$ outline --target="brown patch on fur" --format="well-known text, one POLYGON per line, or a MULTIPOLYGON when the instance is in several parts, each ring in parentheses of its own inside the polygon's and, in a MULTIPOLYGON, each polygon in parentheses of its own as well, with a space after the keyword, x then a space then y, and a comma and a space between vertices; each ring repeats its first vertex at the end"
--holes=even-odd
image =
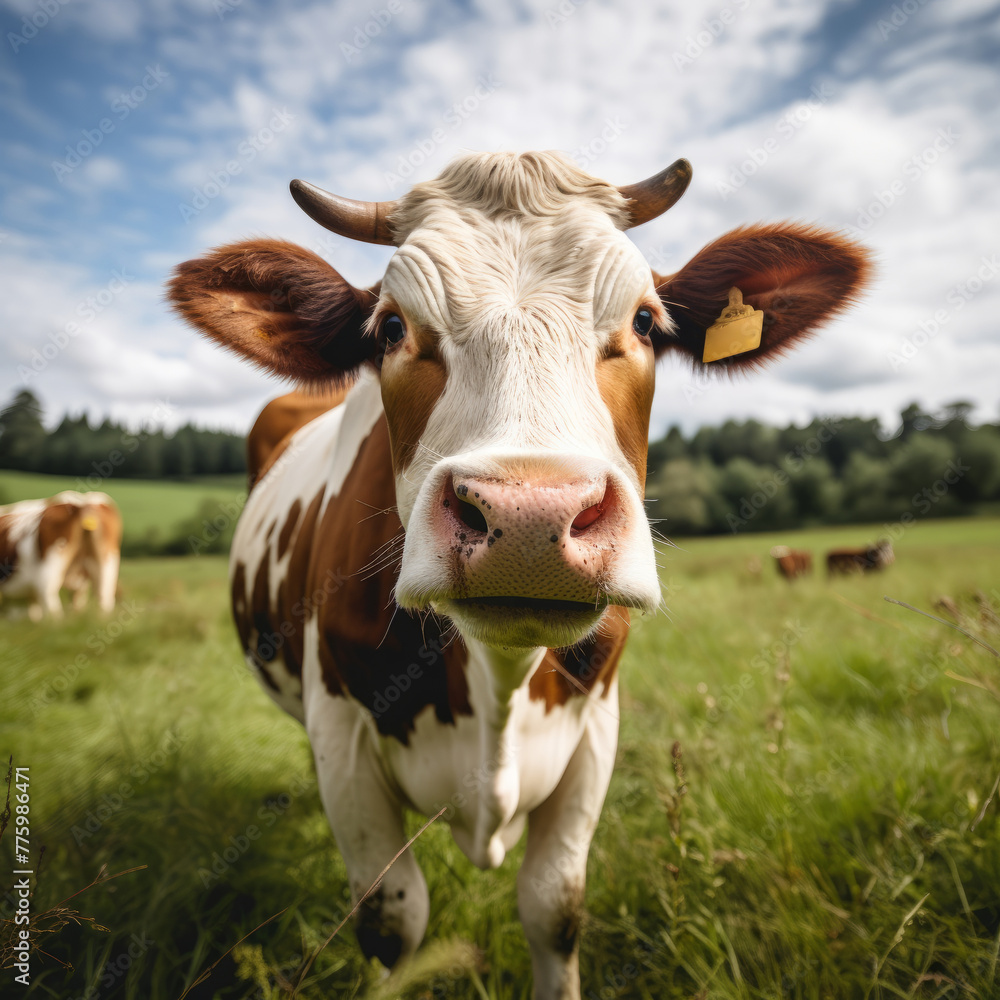
POLYGON ((277 558, 280 560, 284 555, 287 550, 293 533, 297 525, 301 509, 301 502, 297 497, 290 508, 284 524, 279 534, 277 544, 277 558))
POLYGON ((598 682, 603 682, 605 695, 616 672, 629 632, 629 614, 626 608, 613 606, 608 609, 597 631, 582 642, 568 649, 547 651, 541 663, 529 682, 529 695, 532 700, 544 700, 546 714, 554 707, 565 704, 572 696, 590 694, 598 682))
POLYGON ((283 643, 281 630, 273 628, 270 604, 270 550, 265 550, 256 574, 250 601, 250 618, 253 628, 250 644, 247 649, 262 679, 274 692, 279 692, 280 688, 270 673, 267 666, 275 657, 283 643))
POLYGON ((466 650, 460 638, 446 644, 440 624, 432 616, 421 621, 398 610, 392 597, 399 565, 380 559, 381 570, 369 569, 376 554, 402 536, 402 526, 395 511, 395 493, 387 423, 383 416, 360 448, 340 494, 328 502, 316 533, 316 547, 309 571, 308 591, 312 593, 323 588, 323 574, 335 573, 343 582, 335 602, 325 601, 317 611, 320 639, 320 661, 325 685, 332 695, 348 691, 371 711, 379 732, 407 743, 417 715, 429 705, 441 723, 453 723, 460 714, 471 714, 465 675, 466 650))
POLYGON ((262 478, 289 444, 294 433, 306 424, 341 403, 346 396, 348 386, 336 386, 314 391, 297 390, 270 401, 262 410, 256 419, 247 437, 247 457, 248 485, 250 489, 262 478))
POLYGON ((301 677, 305 624, 314 608, 326 603, 339 587, 339 581, 327 582, 315 592, 306 593, 307 572, 314 545, 314 531, 325 492, 325 487, 313 497, 300 520, 297 512, 302 506, 298 500, 293 504, 278 541, 278 559, 284 551, 290 551, 288 563, 273 599, 270 593, 270 548, 266 547, 254 578, 252 592, 248 591, 246 566, 241 562, 236 563, 231 588, 232 611, 242 647, 251 658, 268 686, 277 692, 280 688, 268 671, 268 664, 280 654, 288 673, 294 677, 301 677), (298 532, 289 530, 289 524, 298 522, 298 532))
POLYGON ((315 608, 328 601, 340 586, 340 581, 327 579, 320 590, 306 593, 307 571, 314 544, 315 527, 325 493, 325 488, 320 490, 306 508, 277 596, 277 617, 290 625, 282 651, 287 670, 294 676, 300 677, 304 654, 304 634, 305 622, 315 608))
POLYGON ((61 541, 75 548, 79 545, 83 530, 81 508, 74 503, 55 503, 45 508, 39 521, 37 537, 37 553, 43 559, 48 551, 61 541))
POLYGON ((77 549, 67 570, 64 585, 72 589, 78 589, 90 581, 96 584, 100 578, 101 568, 107 557, 120 551, 123 527, 121 514, 116 505, 103 502, 89 502, 79 507, 82 532, 77 549))
POLYGON ((655 384, 655 361, 648 346, 639 341, 629 326, 616 335, 616 344, 610 354, 598 362, 596 376, 600 394, 611 415, 618 445, 636 472, 641 489, 645 481, 648 450, 649 419, 655 384))
POLYGON ((744 302, 764 312, 763 331, 759 349, 711 363, 717 368, 752 368, 783 353, 825 321, 852 304, 872 275, 871 254, 866 248, 834 232, 795 223, 744 226, 729 232, 702 249, 676 274, 665 277, 654 274, 657 291, 678 327, 673 335, 655 338, 656 350, 680 349, 701 363, 706 329, 714 323, 728 303, 728 291, 735 286, 742 290, 744 302))
POLYGON ((100 548, 106 552, 111 546, 120 550, 123 533, 123 520, 120 512, 117 507, 106 504, 95 505, 95 508, 99 522, 100 548))
POLYGON ((222 246, 204 257, 178 265, 167 291, 178 313, 215 341, 270 372, 287 377, 317 382, 343 380, 374 355, 375 340, 363 332, 364 324, 378 297, 372 291, 355 288, 319 256, 294 244, 267 238, 222 246))
POLYGON ((6 582, 16 571, 18 560, 18 552, 12 538, 13 518, 9 515, 0 517, 0 584, 6 582))
POLYGON ((247 652, 250 647, 250 641, 253 625, 246 586, 246 565, 242 562, 237 562, 231 581, 231 606, 241 646, 247 652))
POLYGON ((383 402, 390 431, 392 465, 398 474, 409 466, 433 409, 445 388, 447 374, 443 363, 435 353, 432 339, 423 331, 409 330, 406 339, 384 359, 381 371, 381 385, 383 402))

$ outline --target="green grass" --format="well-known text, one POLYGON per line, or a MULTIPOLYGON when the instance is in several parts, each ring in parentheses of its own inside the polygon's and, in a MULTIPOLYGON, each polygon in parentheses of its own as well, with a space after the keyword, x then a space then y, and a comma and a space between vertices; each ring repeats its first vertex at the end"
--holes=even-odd
MULTIPOLYGON (((176 527, 197 517, 207 506, 240 502, 246 491, 246 480, 244 475, 198 477, 186 482, 163 480, 134 480, 111 477, 101 481, 95 488, 109 494, 122 511, 125 547, 151 539, 170 537, 176 527)), ((0 503, 51 496, 63 490, 86 491, 91 488, 82 478, 9 471, 0 471, 0 503)))
MULTIPOLYGON (((1000 825, 996 800, 974 826, 1000 770, 1000 661, 960 633, 882 600, 884 593, 930 611, 941 594, 957 602, 964 627, 1000 645, 990 608, 1000 609, 1000 519, 920 522, 896 541, 897 563, 882 575, 827 581, 821 576, 789 584, 777 577, 767 551, 777 541, 821 550, 878 536, 879 525, 688 541, 660 553, 669 612, 636 623, 622 670, 622 728, 617 768, 591 853, 581 961, 585 997, 841 1000, 1000 997, 1000 825)), ((109 929, 68 925, 45 948, 74 970, 35 957, 33 985, 18 996, 77 998, 93 985, 101 996, 176 1000, 195 976, 268 916, 290 909, 250 937, 191 998, 278 997, 275 972, 292 969, 344 913, 347 882, 316 792, 309 749, 302 728, 278 711, 244 672, 228 612, 223 558, 125 560, 121 605, 112 620, 73 616, 60 626, 4 621, 0 748, 31 768, 33 844, 48 847, 33 908, 36 914, 88 884, 105 863, 112 873, 143 864, 147 868, 89 890, 71 903, 109 929), (105 963, 119 961, 130 969, 101 986, 105 963)), ((514 880, 520 847, 497 873, 476 871, 438 824, 415 847, 431 891, 432 915, 420 968, 389 996, 529 998, 528 952, 517 920, 514 880)), ((378 981, 346 930, 319 957, 307 998, 376 996, 378 981)), ((0 844, 2 871, 12 868, 10 829, 0 844)))

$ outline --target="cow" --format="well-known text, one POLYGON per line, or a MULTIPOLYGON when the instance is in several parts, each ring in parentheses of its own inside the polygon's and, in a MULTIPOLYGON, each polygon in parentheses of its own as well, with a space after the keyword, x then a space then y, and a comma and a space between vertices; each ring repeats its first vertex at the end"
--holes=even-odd
POLYGON ((895 561, 895 557, 892 544, 889 539, 881 539, 871 546, 859 548, 842 548, 829 551, 826 557, 826 562, 828 577, 840 574, 865 573, 885 569, 895 561))
POLYGON ((773 546, 770 554, 776 561, 778 571, 781 576, 790 581, 812 572, 812 556, 810 552, 805 550, 795 550, 783 545, 773 546))
POLYGON ((346 394, 346 386, 336 385, 325 391, 294 391, 270 401, 257 417, 247 437, 247 455, 248 489, 252 488, 286 447, 295 431, 321 414, 342 402, 346 394))
MULTIPOLYGON (((651 532, 642 504, 656 358, 673 353, 701 366, 707 332, 739 289, 747 306, 764 314, 760 343, 709 364, 722 372, 749 371, 771 361, 851 301, 869 275, 867 251, 839 234, 795 223, 742 226, 707 245, 674 275, 655 274, 625 233, 668 210, 691 180, 691 165, 681 159, 649 180, 620 188, 589 175, 559 153, 466 154, 394 202, 360 203, 293 180, 292 197, 314 220, 342 236, 396 247, 380 283, 356 288, 316 254, 287 242, 265 238, 227 245, 176 268, 169 295, 182 316, 218 343, 268 371, 309 385, 352 384, 344 402, 304 426, 253 490, 234 534, 230 563, 232 609, 246 660, 274 701, 305 724, 316 765, 321 798, 357 900, 406 843, 403 810, 443 815, 458 846, 477 867, 496 869, 527 828, 526 852, 517 879, 518 912, 531 950, 535 998, 579 998, 578 939, 588 852, 612 773, 618 734, 617 672, 632 614, 654 614, 661 600, 651 532)), ((403 852, 358 913, 354 929, 363 953, 391 968, 416 950, 428 922, 427 886, 411 850, 403 852)))
POLYGON ((114 608, 119 568, 122 524, 120 512, 110 497, 100 492, 81 493, 67 490, 48 499, 27 500, 0 507, 0 594, 7 597, 30 599, 29 614, 35 621, 47 614, 59 619, 63 613, 60 591, 64 586, 73 592, 73 608, 79 609, 86 605, 90 584, 94 584, 100 609, 107 613, 114 608))

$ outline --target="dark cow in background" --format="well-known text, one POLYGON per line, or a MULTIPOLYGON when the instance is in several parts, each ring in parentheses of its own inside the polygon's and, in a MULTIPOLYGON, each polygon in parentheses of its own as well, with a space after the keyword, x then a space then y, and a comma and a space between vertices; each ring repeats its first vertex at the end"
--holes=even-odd
POLYGON ((787 580, 792 580, 812 572, 812 556, 809 551, 792 549, 784 545, 779 545, 772 548, 771 555, 775 560, 779 574, 787 580))
POLYGON ((671 276, 653 273, 625 232, 670 208, 690 180, 690 165, 681 160, 646 182, 619 188, 588 175, 560 153, 467 154, 393 203, 358 203, 294 181, 293 196, 315 220, 343 236, 397 247, 382 281, 368 289, 355 287, 315 253, 278 240, 260 239, 225 246, 178 267, 170 292, 178 311, 218 343, 271 372, 314 386, 352 385, 343 402, 298 429, 253 489, 234 535, 229 566, 233 609, 246 659, 274 701, 305 724, 313 751, 321 796, 357 899, 401 852, 357 917, 361 949, 390 967, 415 952, 428 924, 429 893, 405 834, 404 810, 445 815, 455 841, 474 865, 496 869, 528 829, 518 883, 519 910, 531 951, 536 1000, 579 999, 578 940, 588 853, 614 765, 618 733, 617 669, 633 613, 654 613, 662 599, 643 493, 656 357, 671 353, 721 370, 758 369, 848 305, 868 275, 867 252, 841 235, 793 223, 744 226, 713 241, 671 276), (739 290, 754 315, 705 344, 739 290))
POLYGON ((827 554, 826 561, 828 577, 840 574, 865 573, 884 569, 896 561, 890 539, 882 539, 871 546, 860 548, 843 548, 832 550, 827 554))

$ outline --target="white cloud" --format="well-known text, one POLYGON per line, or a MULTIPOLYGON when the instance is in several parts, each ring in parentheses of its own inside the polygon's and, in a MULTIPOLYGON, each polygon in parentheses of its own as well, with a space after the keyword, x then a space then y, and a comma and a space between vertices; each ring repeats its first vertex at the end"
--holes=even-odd
MULTIPOLYGON (((150 5, 82 4, 49 39, 71 27, 85 31, 95 65, 125 42, 136 68, 161 60, 172 83, 61 188, 48 175, 53 152, 97 118, 64 128, 56 107, 33 98, 30 46, 0 78, 5 100, 26 132, 5 144, 4 203, 11 237, 0 245, 0 262, 20 293, 0 347, 7 364, 0 394, 16 388, 15 367, 124 259, 137 268, 138 280, 45 375, 48 403, 138 417, 149 395, 172 394, 181 413, 243 427, 275 386, 203 342, 164 310, 159 284, 172 264, 218 244, 265 232, 311 245, 354 282, 369 284, 379 277, 389 252, 328 235, 299 212, 286 192, 289 178, 300 175, 351 197, 385 199, 403 191, 386 180, 404 162, 415 181, 429 177, 464 149, 590 148, 590 170, 619 184, 639 180, 683 154, 696 166, 693 188, 670 214, 632 234, 659 271, 674 270, 711 238, 743 222, 797 217, 835 228, 854 227, 879 256, 879 281, 862 304, 789 357, 756 378, 685 393, 687 374, 670 361, 662 367, 652 429, 753 414, 779 422, 848 409, 878 415, 888 423, 913 398, 930 407, 963 395, 977 400, 980 416, 995 416, 997 397, 987 362, 995 367, 1000 281, 987 283, 958 309, 946 299, 999 249, 998 61, 969 57, 971 43, 997 37, 985 2, 926 5, 883 40, 877 22, 893 9, 769 0, 691 3, 532 2, 521 5, 411 3, 348 59, 340 45, 351 45, 381 3, 306 3, 289 10, 242 3, 220 18, 208 3, 158 1, 150 5), (911 360, 894 370, 888 356, 941 308, 950 308, 948 325, 911 360), (771 138, 776 146, 733 194, 721 198, 718 186, 771 138), (285 107, 294 119, 250 157, 239 149, 285 107), (466 118, 449 113, 486 75, 500 83, 466 118), (177 206, 209 190, 214 173, 218 190, 186 225, 177 206), (832 15, 854 18, 843 42, 832 42, 825 25, 832 15), (940 128, 960 136, 925 164, 940 128), (621 125, 613 142, 595 144, 608 119, 621 125), (830 95, 811 109, 812 88, 824 85, 830 95), (128 211, 112 196, 132 192, 128 211), (734 15, 719 29, 722 9, 734 15)), ((58 91, 77 84, 68 77, 53 82, 58 91)), ((107 73, 97 73, 107 98, 107 73)))

